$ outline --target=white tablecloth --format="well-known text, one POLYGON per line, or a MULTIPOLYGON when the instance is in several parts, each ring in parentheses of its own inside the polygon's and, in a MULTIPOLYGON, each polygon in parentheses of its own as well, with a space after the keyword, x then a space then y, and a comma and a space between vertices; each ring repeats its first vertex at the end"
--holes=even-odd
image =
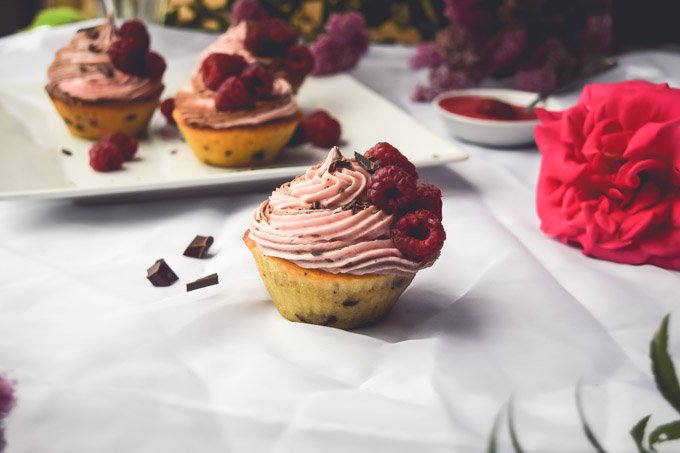
MULTIPOLYGON (((6 423, 10 453, 101 452, 415 452, 485 451, 494 419, 512 395, 517 438, 527 451, 594 452, 583 432, 574 401, 575 385, 582 383, 585 414, 598 439, 609 452, 637 452, 628 430, 642 417, 651 413, 650 427, 674 420, 674 412, 655 389, 648 358, 649 343, 664 314, 678 315, 680 273, 649 266, 627 266, 592 259, 541 234, 534 209, 534 190, 540 158, 536 149, 492 150, 461 143, 470 160, 420 172, 421 177, 442 187, 447 238, 438 263, 418 275, 387 320, 375 326, 351 332, 285 321, 271 304, 241 237, 253 210, 272 188, 267 185, 248 193, 223 193, 208 197, 90 206, 61 201, 0 201, 0 370, 16 381, 18 404, 6 423), (145 268, 162 256, 187 281, 217 271, 221 285, 186 294, 183 284, 154 289, 145 278, 145 268), (180 256, 185 244, 198 233, 215 236, 212 259, 194 260, 180 256)), ((374 46, 352 74, 449 140, 432 107, 408 101, 412 86, 426 75, 407 68, 411 48, 374 46)), ((76 26, 6 37, 0 41, 0 80, 27 78, 42 79, 55 50, 66 42, 76 26)), ((640 78, 680 85, 680 55, 648 50, 622 56, 617 69, 596 79, 600 81, 640 78)), ((171 64, 189 59, 214 38, 209 35, 154 28, 152 42, 171 64)), ((670 351, 680 358, 680 323, 671 317, 670 351)), ((512 451, 505 417, 498 436, 501 451, 512 451)), ((577 92, 562 99, 573 103, 577 92)))

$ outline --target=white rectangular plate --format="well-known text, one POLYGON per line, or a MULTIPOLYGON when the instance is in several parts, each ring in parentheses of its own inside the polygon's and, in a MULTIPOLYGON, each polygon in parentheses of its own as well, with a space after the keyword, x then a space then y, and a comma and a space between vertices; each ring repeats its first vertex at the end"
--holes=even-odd
MULTIPOLYGON (((284 149, 279 159, 271 166, 253 169, 228 169, 209 166, 196 161, 191 151, 173 128, 166 126, 164 118, 157 112, 150 125, 148 137, 142 139, 136 160, 125 163, 122 170, 106 173, 97 173, 88 164, 88 150, 93 143, 71 136, 53 107, 41 84, 33 82, 5 82, 0 85, 0 137, 2 144, 0 155, 0 199, 17 198, 67 198, 153 196, 169 191, 203 189, 223 189, 227 186, 290 178, 302 173, 307 167, 322 160, 328 150, 306 145, 284 149)), ((299 94, 298 102, 303 114, 323 108, 340 120, 342 127, 342 150, 346 156, 352 156, 355 151, 363 152, 380 140, 390 142, 404 153, 418 167, 433 166, 467 158, 466 154, 435 135, 388 101, 347 75, 322 78, 307 78, 299 94)), ((167 75, 165 96, 171 96, 188 78, 188 71, 178 71, 167 75)))

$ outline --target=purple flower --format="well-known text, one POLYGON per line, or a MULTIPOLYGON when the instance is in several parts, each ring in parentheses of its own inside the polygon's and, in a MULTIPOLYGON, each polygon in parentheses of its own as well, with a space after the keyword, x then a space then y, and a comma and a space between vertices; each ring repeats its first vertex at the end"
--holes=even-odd
POLYGON ((428 68, 434 68, 442 64, 443 58, 435 43, 431 42, 421 44, 417 47, 416 52, 411 58, 410 61, 411 68, 415 69, 428 68))
POLYGON ((259 21, 268 17, 267 13, 261 6, 257 0, 236 0, 231 9, 232 21, 235 24, 245 20, 259 21))
POLYGON ((516 72, 515 79, 515 87, 521 90, 537 92, 543 93, 548 92, 555 88, 557 81, 557 75, 555 69, 549 65, 545 65, 541 67, 521 69, 516 72))
POLYGON ((602 15, 592 16, 589 17, 582 39, 583 45, 585 49, 592 53, 605 53, 610 51, 612 47, 612 27, 613 27, 611 14, 607 13, 602 15))
POLYGON ((360 13, 351 12, 347 13, 333 13, 325 26, 326 32, 308 47, 314 58, 315 64, 312 74, 317 75, 330 74, 350 69, 355 66, 360 58, 367 51, 369 39, 364 18, 360 13))
POLYGON ((14 406, 15 400, 13 388, 11 382, 2 375, 0 373, 0 452, 4 451, 6 444, 4 433, 4 419, 7 417, 14 406))
POLYGON ((492 60, 493 72, 503 68, 516 62, 525 49, 527 40, 527 33, 525 29, 516 29, 506 33, 501 37, 500 42, 493 55, 492 60))
POLYGON ((438 94, 445 91, 469 87, 473 82, 466 73, 460 70, 452 70, 445 66, 441 66, 430 71, 429 80, 431 89, 438 94))

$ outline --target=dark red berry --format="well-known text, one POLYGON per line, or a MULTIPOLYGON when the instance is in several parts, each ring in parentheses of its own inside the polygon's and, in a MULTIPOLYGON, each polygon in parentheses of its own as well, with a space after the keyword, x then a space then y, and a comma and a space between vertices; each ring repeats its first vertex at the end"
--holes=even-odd
POLYGON ((266 98, 271 94, 273 87, 273 76, 270 70, 263 66, 255 64, 248 67, 241 73, 241 78, 253 97, 260 98, 266 98))
POLYGON ((164 59, 158 53, 154 52, 147 52, 145 56, 145 70, 146 76, 152 80, 160 80, 162 77, 166 69, 166 64, 164 59))
POLYGON ((252 104, 253 100, 246 86, 241 79, 235 76, 231 76, 223 82, 215 94, 214 99, 217 110, 222 111, 239 109, 248 107, 252 104))
POLYGON ((388 143, 384 142, 379 142, 367 151, 365 152, 364 156, 376 160, 381 166, 394 165, 401 167, 415 178, 418 179, 418 174, 414 165, 410 162, 406 156, 405 156, 394 147, 388 143))
POLYGON ((227 78, 231 76, 239 76, 243 70, 247 65, 246 61, 242 56, 234 54, 212 53, 204 60, 201 66, 202 77, 205 85, 211 90, 216 91, 227 78))
POLYGON ((310 73, 314 66, 314 59, 310 51, 305 46, 293 46, 288 51, 284 64, 287 71, 291 74, 296 76, 303 77, 310 73))
POLYGON ((138 141, 134 138, 123 133, 117 132, 119 133, 107 134, 100 139, 99 143, 113 144, 126 162, 132 159, 136 153, 138 148, 138 141))
POLYGON ((304 134, 307 140, 316 146, 323 147, 330 147, 338 144, 341 134, 341 130, 340 123, 323 110, 319 110, 308 116, 303 122, 304 134))
POLYGON ((133 40, 139 48, 141 53, 149 50, 150 46, 150 38, 146 27, 144 23, 136 19, 134 20, 129 20, 123 23, 120 28, 118 33, 121 37, 133 40))
POLYGON ((108 54, 112 64, 117 69, 128 74, 143 76, 145 72, 145 51, 141 51, 133 39, 125 38, 113 42, 108 50, 108 54))
POLYGON ((298 41, 299 37, 297 32, 288 26, 288 24, 283 20, 279 18, 272 18, 261 22, 261 26, 266 29, 269 37, 274 46, 276 47, 279 52, 285 54, 287 49, 298 41))
POLYGON ((258 27, 249 28, 244 41, 244 45, 247 50, 258 56, 275 56, 277 52, 277 47, 273 42, 270 36, 265 29, 258 27))
POLYGON ((109 141, 101 141, 94 144, 89 151, 89 162, 91 167, 95 170, 101 172, 107 172, 116 170, 121 168, 124 160, 123 155, 115 144, 109 141))
POLYGON ((163 115, 167 120, 168 124, 175 125, 176 123, 172 114, 174 110, 175 106, 175 101, 173 97, 168 98, 161 102, 160 106, 160 110, 163 115))
POLYGON ((445 232, 441 222, 433 213, 427 210, 417 210, 406 214, 395 223, 391 230, 392 239, 395 245, 407 259, 418 262, 429 262, 435 259, 438 255, 446 238, 445 232))
POLYGON ((416 198, 412 204, 413 205, 408 206, 407 210, 412 211, 423 209, 430 211, 434 214, 441 220, 442 218, 442 194, 439 188, 431 184, 418 184, 416 198))
POLYGON ((369 200, 377 207, 388 213, 395 213, 412 204, 415 199, 417 182, 415 178, 400 167, 390 165, 381 167, 373 174, 367 192, 369 200))

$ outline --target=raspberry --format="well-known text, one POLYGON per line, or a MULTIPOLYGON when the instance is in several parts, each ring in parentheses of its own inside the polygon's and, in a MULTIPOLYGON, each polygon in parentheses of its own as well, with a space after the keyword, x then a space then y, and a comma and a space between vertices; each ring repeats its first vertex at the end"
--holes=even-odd
POLYGON ((364 156, 370 158, 377 160, 380 166, 395 165, 405 170, 415 178, 418 179, 418 174, 414 165, 400 152, 394 147, 388 143, 384 142, 380 142, 364 153, 364 156))
POLYGON ((266 98, 271 94, 273 87, 273 77, 271 71, 261 65, 251 65, 244 70, 241 75, 241 78, 253 97, 260 98, 266 98))
POLYGON ((318 110, 307 117, 303 123, 304 134, 307 140, 316 146, 323 147, 335 146, 339 141, 341 133, 341 128, 339 122, 323 110, 318 110))
POLYGON ((248 30, 244 42, 245 48, 257 56, 275 56, 277 53, 277 47, 272 40, 268 33, 263 28, 254 28, 248 30))
POLYGON ((114 143, 106 141, 101 141, 94 144, 89 150, 90 166, 95 170, 101 172, 107 172, 116 170, 121 168, 124 159, 122 154, 114 143))
POLYGON ((278 18, 273 18, 261 22, 263 28, 265 28, 270 39, 279 52, 285 53, 287 49, 298 41, 300 35, 288 26, 286 22, 278 18))
POLYGON ((246 86, 241 79, 235 76, 232 76, 225 80, 217 91, 214 98, 216 108, 220 111, 233 110, 247 107, 251 105, 253 100, 246 86))
POLYGON ((415 200, 416 194, 416 179, 400 167, 391 165, 378 168, 373 175, 367 192, 370 202, 387 213, 395 213, 409 205, 415 200))
POLYGON ((108 134, 100 139, 100 143, 109 143, 114 145, 125 161, 128 161, 132 159, 137 151, 138 147, 138 142, 135 138, 119 132, 119 133, 108 134))
POLYGON ((136 42, 129 38, 123 38, 112 43, 107 53, 113 66, 117 69, 123 72, 134 75, 144 75, 145 71, 145 51, 140 49, 136 42))
POLYGON ((204 84, 213 91, 217 91, 226 78, 240 75, 243 70, 247 65, 246 61, 242 56, 233 54, 212 53, 204 60, 201 66, 201 71, 204 84))
POLYGON ((147 52, 145 56, 145 72, 148 78, 155 81, 161 79, 166 69, 166 64, 164 59, 158 53, 154 52, 147 52))
POLYGON ((288 51, 284 64, 287 71, 293 75, 303 77, 310 73, 314 66, 314 59, 310 51, 305 46, 292 46, 288 51))
POLYGON ((144 23, 138 20, 128 20, 122 24, 118 32, 119 35, 124 38, 128 38, 136 42, 139 49, 144 52, 149 51, 150 42, 150 38, 146 27, 144 23))
POLYGON ((168 124, 175 125, 176 123, 172 115, 175 107, 175 101, 173 97, 168 98, 161 102, 160 106, 160 110, 163 115, 167 120, 168 124))
POLYGON ((413 203, 406 210, 411 211, 423 209, 430 211, 441 220, 442 218, 442 194, 439 188, 431 184, 418 184, 416 198, 413 203))
POLYGON ((434 260, 438 255, 446 238, 445 232, 440 220, 431 212, 427 210, 417 210, 406 214, 395 223, 391 230, 392 239, 395 245, 407 259, 418 262, 428 262, 434 260))

